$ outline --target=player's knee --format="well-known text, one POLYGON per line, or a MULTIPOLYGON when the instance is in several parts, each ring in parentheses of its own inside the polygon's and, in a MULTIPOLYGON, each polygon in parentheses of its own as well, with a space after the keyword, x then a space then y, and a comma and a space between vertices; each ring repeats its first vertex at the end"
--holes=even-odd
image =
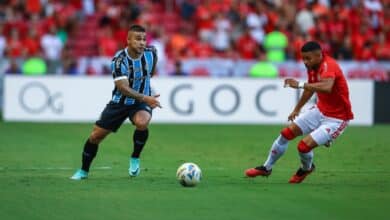
POLYGON ((281 131, 281 134, 285 139, 290 140, 294 139, 296 136, 290 128, 287 127, 285 128, 281 131))
POLYGON ((92 132, 89 138, 89 141, 94 144, 99 144, 106 136, 106 134, 101 134, 97 132, 92 132))
POLYGON ((307 153, 311 151, 313 149, 302 140, 298 143, 298 151, 301 153, 307 153))
POLYGON ((150 119, 146 117, 136 117, 134 121, 133 122, 137 129, 138 130, 146 130, 148 127, 150 119))
POLYGON ((140 119, 134 122, 135 127, 136 125, 137 130, 146 130, 148 128, 149 120, 140 119))

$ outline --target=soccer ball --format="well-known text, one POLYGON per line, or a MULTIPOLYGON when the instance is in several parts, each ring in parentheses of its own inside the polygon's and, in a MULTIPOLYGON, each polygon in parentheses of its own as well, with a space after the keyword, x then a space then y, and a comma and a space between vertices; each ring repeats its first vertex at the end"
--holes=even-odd
POLYGON ((181 185, 187 187, 191 187, 196 185, 200 182, 201 178, 201 170, 198 165, 197 165, 194 163, 189 162, 182 164, 178 169, 176 173, 176 175, 177 179, 181 185))

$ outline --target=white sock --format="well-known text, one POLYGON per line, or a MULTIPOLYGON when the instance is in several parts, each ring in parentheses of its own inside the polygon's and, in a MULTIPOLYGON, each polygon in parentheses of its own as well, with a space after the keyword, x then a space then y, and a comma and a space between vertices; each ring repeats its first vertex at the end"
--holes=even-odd
POLYGON ((286 139, 281 135, 279 135, 277 139, 274 142, 271 148, 267 159, 263 166, 265 166, 267 170, 271 170, 273 165, 274 165, 279 158, 283 155, 286 150, 288 146, 288 140, 286 139))
POLYGON ((306 153, 299 153, 301 160, 302 165, 302 169, 306 171, 310 170, 312 166, 314 154, 312 149, 310 152, 306 153))

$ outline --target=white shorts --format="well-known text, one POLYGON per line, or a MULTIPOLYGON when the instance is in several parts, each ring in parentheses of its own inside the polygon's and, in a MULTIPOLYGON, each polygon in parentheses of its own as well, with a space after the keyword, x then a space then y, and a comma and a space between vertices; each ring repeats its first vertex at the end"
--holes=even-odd
POLYGON ((349 123, 349 121, 344 121, 340 119, 324 116, 319 110, 316 106, 312 106, 307 110, 299 115, 293 122, 302 130, 303 135, 310 134, 311 136, 318 145, 324 145, 324 144, 328 145, 336 139, 340 135, 341 135, 349 123))

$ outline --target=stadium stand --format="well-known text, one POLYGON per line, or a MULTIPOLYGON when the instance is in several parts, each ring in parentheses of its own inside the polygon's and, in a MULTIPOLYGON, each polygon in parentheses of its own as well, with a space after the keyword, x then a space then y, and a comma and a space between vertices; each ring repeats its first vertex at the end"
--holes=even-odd
POLYGON ((6 0, 0 2, 0 57, 12 60, 12 66, 19 63, 20 67, 27 58, 37 56, 46 59, 49 74, 105 74, 108 60, 116 50, 125 46, 127 29, 131 23, 144 24, 149 29, 148 43, 159 43, 161 65, 168 65, 167 73, 172 71, 177 60, 205 59, 257 60, 267 56, 271 61, 284 62, 299 61, 299 47, 307 40, 319 40, 326 52, 340 60, 362 62, 385 61, 387 70, 365 75, 353 74, 347 75, 353 78, 372 78, 378 80, 388 80, 390 53, 390 1, 384 0, 242 0, 129 0, 50 0, 6 0), (104 60, 100 67, 92 65, 97 59, 104 60))

